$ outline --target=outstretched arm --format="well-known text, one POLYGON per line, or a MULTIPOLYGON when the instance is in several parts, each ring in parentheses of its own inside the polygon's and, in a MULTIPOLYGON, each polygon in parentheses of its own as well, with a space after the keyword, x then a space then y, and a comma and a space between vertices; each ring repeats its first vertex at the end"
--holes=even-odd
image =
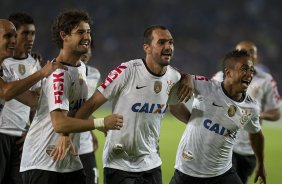
POLYGON ((256 183, 259 177, 264 182, 262 183, 266 184, 266 173, 264 163, 264 137, 262 131, 260 130, 259 132, 254 134, 250 134, 250 139, 252 147, 257 159, 257 168, 256 170, 254 182, 256 183))
POLYGON ((86 119, 90 117, 95 110, 96 110, 108 100, 102 95, 102 93, 100 91, 96 90, 94 94, 82 105, 76 113, 75 117, 81 119, 86 119))
POLYGON ((122 115, 114 114, 108 116, 102 119, 93 119, 95 120, 89 119, 84 120, 80 119, 74 118, 67 116, 67 111, 63 111, 63 110, 59 109, 55 110, 50 113, 51 117, 52 124, 55 131, 56 132, 65 134, 82 132, 91 130, 95 129, 106 128, 106 129, 119 130, 123 125, 123 117, 122 115))
POLYGON ((0 80, 0 98, 6 100, 6 101, 10 100, 15 97, 27 90, 32 86, 45 77, 49 76, 50 74, 58 68, 67 69, 67 68, 60 63, 58 62, 48 62, 44 67, 33 74, 21 80, 18 80, 10 82, 5 82, 1 77, 0 80))
POLYGON ((38 93, 36 92, 27 90, 27 91, 24 92, 16 97, 15 98, 15 99, 24 104, 30 107, 32 108, 30 109, 36 109, 39 97, 38 93))

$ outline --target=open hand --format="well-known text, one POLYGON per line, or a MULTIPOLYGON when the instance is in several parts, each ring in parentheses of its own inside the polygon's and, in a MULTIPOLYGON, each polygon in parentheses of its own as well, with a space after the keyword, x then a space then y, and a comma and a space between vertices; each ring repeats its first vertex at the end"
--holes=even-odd
POLYGON ((188 74, 182 74, 181 77, 180 83, 177 93, 177 95, 181 102, 183 101, 186 102, 191 98, 193 94, 193 90, 194 86, 193 85, 192 76, 188 74))
POLYGON ((77 155, 77 153, 73 145, 70 137, 69 136, 61 135, 54 149, 50 154, 50 155, 54 161, 61 160, 63 160, 68 152, 71 151, 69 152, 73 155, 77 155))
POLYGON ((57 69, 60 68, 66 70, 68 70, 66 66, 65 66, 59 62, 53 62, 47 61, 46 65, 41 69, 41 71, 44 77, 47 77, 48 76, 57 69))

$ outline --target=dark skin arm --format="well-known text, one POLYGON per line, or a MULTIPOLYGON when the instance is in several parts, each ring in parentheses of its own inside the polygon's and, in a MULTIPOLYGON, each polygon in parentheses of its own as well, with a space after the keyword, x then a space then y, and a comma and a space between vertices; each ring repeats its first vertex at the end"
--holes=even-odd
POLYGON ((30 107, 32 108, 30 109, 36 109, 39 97, 39 96, 36 92, 32 91, 30 91, 28 90, 21 94, 16 97, 15 98, 15 99, 24 104, 30 107))
POLYGON ((191 115, 190 111, 189 110, 184 103, 180 103, 176 105, 169 105, 169 109, 172 115, 176 117, 179 120, 186 124, 187 124, 191 115))
POLYGON ((266 184, 266 173, 264 163, 264 137, 262 132, 261 130, 257 133, 253 134, 249 134, 252 147, 254 152, 256 156, 257 162, 257 166, 255 174, 254 182, 256 183, 260 177, 260 183, 262 183, 266 184))
POLYGON ((192 79, 192 75, 185 73, 182 71, 174 67, 174 69, 178 71, 181 75, 181 78, 179 87, 177 93, 178 99, 179 97, 180 102, 186 102, 192 97, 193 93, 194 87, 192 79))
POLYGON ((260 117, 261 120, 276 121, 280 119, 280 109, 278 108, 276 109, 272 109, 267 111, 261 112, 260 117))

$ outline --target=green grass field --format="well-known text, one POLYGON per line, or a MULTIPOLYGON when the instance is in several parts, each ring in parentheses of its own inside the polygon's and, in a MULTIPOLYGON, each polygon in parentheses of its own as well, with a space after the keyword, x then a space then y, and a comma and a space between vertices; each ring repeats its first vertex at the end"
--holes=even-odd
MULTIPOLYGON (((160 141, 160 145, 161 157, 163 162, 162 166, 163 182, 164 184, 168 184, 172 175, 174 171, 174 164, 176 152, 178 145, 180 139, 185 128, 185 125, 177 120, 168 113, 167 113, 162 123, 161 136, 160 141)), ((282 161, 280 158, 282 155, 281 137, 282 133, 282 121, 278 122, 272 123, 265 122, 263 127, 263 131, 265 136, 265 156, 267 175, 267 184, 281 184, 280 177, 281 172, 282 168, 282 161)), ((102 156, 103 147, 105 139, 104 135, 96 130, 95 132, 99 141, 99 148, 96 153, 96 157, 99 171, 99 183, 102 184, 103 180, 102 156)), ((102 107, 102 108, 93 114, 97 117, 103 117, 111 112, 102 107)), ((252 177, 248 184, 254 183, 252 177)))

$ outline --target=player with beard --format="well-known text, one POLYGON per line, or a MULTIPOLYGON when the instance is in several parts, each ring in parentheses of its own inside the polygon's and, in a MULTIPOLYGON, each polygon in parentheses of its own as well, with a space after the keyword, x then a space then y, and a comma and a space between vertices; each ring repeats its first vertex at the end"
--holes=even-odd
POLYGON ((81 108, 77 113, 76 117, 81 118, 85 118, 107 101, 111 99, 113 113, 118 113, 124 115, 124 127, 119 131, 108 131, 103 153, 104 175, 104 182, 107 184, 116 184, 120 183, 125 184, 143 183, 162 184, 161 163, 162 163, 159 151, 159 144, 161 121, 167 109, 167 104, 170 104, 172 109, 178 107, 180 112, 184 111, 179 118, 187 123, 189 117, 183 115, 188 111, 184 104, 178 103, 190 95, 189 87, 184 89, 187 93, 180 95, 179 101, 176 95, 177 84, 180 80, 181 74, 170 65, 174 50, 174 45, 173 38, 169 30, 165 26, 155 25, 146 29, 144 33, 144 41, 143 48, 146 54, 146 59, 136 59, 123 63, 112 71, 94 94, 81 108))

